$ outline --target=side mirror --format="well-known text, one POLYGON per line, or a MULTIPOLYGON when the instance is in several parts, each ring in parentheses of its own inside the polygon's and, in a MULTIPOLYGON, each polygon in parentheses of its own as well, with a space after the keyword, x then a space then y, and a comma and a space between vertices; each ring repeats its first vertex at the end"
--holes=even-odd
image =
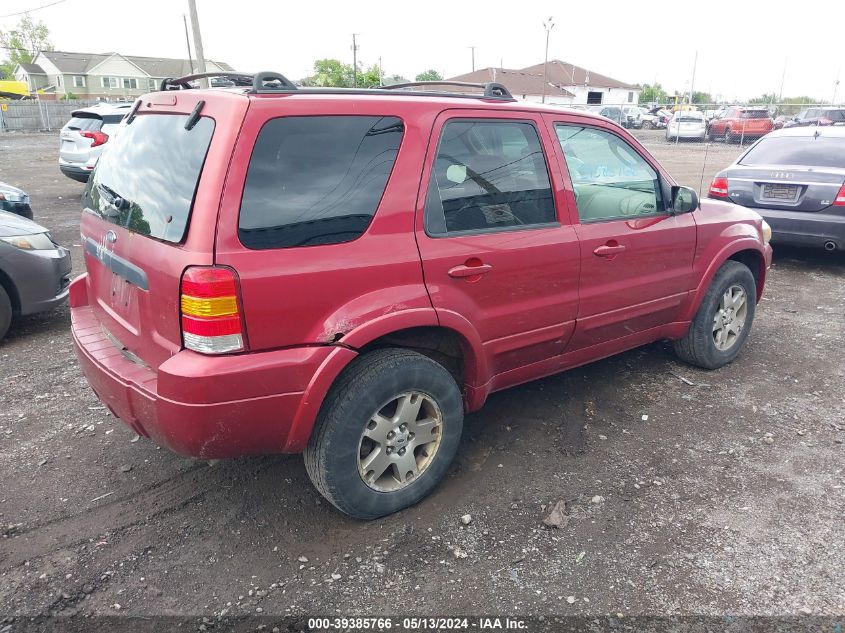
POLYGON ((696 210, 699 206, 699 201, 698 194, 692 188, 681 186, 673 186, 671 191, 672 195, 672 206, 675 214, 687 213, 696 210))

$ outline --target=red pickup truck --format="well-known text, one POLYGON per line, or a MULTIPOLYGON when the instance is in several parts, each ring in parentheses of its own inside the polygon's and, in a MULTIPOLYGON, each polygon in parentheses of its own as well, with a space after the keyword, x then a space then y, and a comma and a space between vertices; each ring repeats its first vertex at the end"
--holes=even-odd
POLYGON ((755 212, 724 201, 702 199, 676 182, 628 132, 600 115, 516 101, 501 84, 478 85, 479 94, 443 93, 443 85, 361 90, 298 88, 276 72, 232 79, 250 85, 228 89, 190 89, 196 76, 166 81, 161 91, 140 97, 108 152, 101 157, 83 196, 81 228, 87 272, 72 283, 70 299, 74 345, 84 372, 101 401, 136 432, 181 453, 206 459, 263 453, 304 451, 307 470, 318 490, 342 511, 359 518, 376 518, 418 502, 443 478, 458 448, 464 413, 479 409, 491 393, 662 339, 673 340, 681 359, 713 370, 735 359, 748 335, 771 261, 768 227, 755 212))

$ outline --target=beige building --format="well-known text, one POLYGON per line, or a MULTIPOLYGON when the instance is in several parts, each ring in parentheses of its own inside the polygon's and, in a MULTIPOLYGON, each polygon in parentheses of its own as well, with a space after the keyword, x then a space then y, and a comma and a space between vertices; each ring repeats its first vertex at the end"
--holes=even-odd
MULTIPOLYGON (((158 89, 163 79, 188 75, 195 71, 187 59, 129 56, 116 53, 93 54, 58 51, 41 51, 30 64, 19 64, 15 70, 15 78, 28 84, 31 92, 42 91, 42 98, 62 98, 70 94, 82 99, 101 98, 115 100, 134 100, 137 96, 158 89)), ((231 66, 222 62, 206 61, 207 71, 232 71, 231 66)))

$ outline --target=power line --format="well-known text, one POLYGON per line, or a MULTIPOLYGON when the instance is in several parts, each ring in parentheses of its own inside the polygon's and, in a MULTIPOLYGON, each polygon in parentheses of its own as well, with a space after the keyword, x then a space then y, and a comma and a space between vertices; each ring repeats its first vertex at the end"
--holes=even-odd
POLYGON ((0 19, 19 16, 53 6, 68 1, 66 0, 54 0, 56 1, 47 4, 32 8, 27 10, 0 16, 0 19))

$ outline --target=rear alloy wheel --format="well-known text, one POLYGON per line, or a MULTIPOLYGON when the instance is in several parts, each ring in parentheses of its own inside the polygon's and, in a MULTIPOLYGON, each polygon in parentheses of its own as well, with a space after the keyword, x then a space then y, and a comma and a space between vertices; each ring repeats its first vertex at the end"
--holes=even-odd
POLYGON ((384 349, 371 352, 354 360, 344 371, 326 398, 304 455, 307 472, 318 491, 342 512, 359 519, 374 519, 400 510, 416 503, 429 494, 445 474, 457 450, 463 426, 463 402, 460 389, 451 374, 439 363, 418 353, 403 349, 384 349))
POLYGON ((10 327, 13 314, 13 311, 10 299, 5 289, 0 285, 0 341, 2 341, 7 333, 10 327))
POLYGON ((708 369, 716 369, 734 361, 751 329, 756 307, 756 286, 754 278, 749 268, 740 262, 729 260, 720 268, 707 291, 688 331, 684 337, 674 342, 674 348, 679 357, 689 363, 708 369))
POLYGON ((652 129, 653 125, 652 121, 648 120, 647 120, 642 123, 642 128, 648 130, 652 129))
POLYGON ((724 141, 726 143, 730 143, 734 142, 734 138, 731 130, 730 127, 725 128, 724 141))

